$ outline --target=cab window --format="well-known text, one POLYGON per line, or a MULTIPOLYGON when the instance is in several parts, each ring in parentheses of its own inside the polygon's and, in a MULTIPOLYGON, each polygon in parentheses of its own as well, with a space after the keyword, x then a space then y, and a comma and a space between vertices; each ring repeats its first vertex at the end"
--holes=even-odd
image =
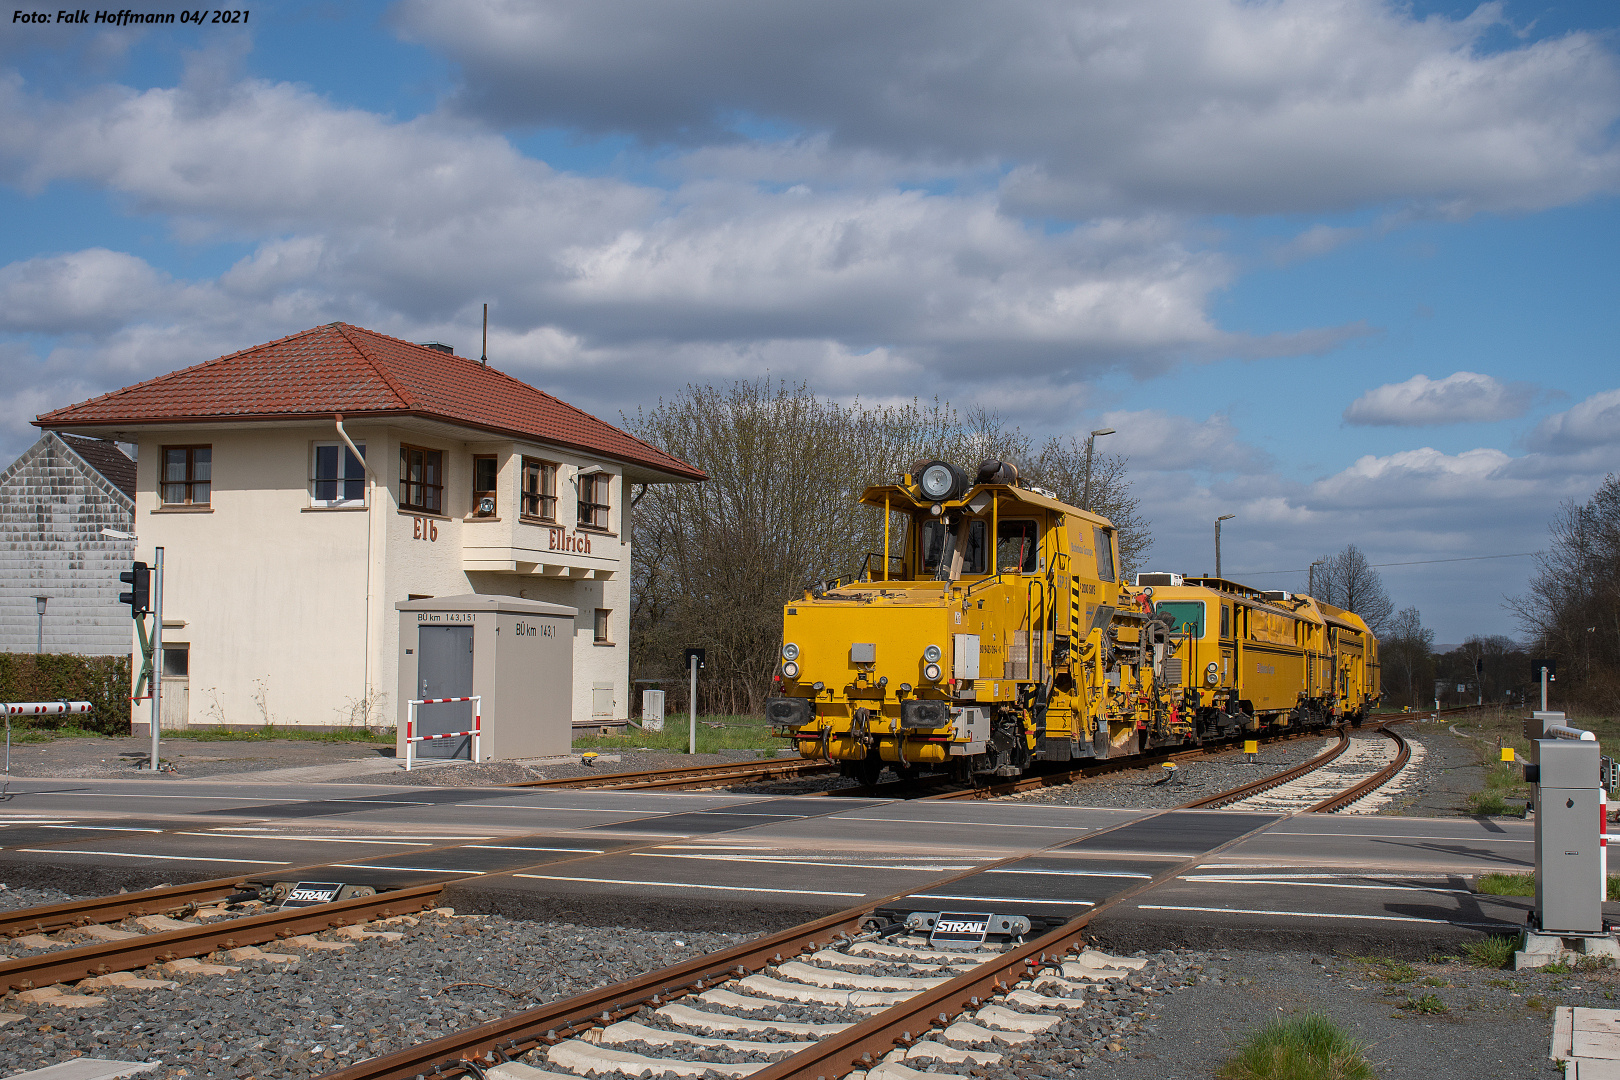
POLYGON ((1165 601, 1155 605, 1155 611, 1171 618, 1175 632, 1189 632, 1195 637, 1200 638, 1204 635, 1206 607, 1202 601, 1165 601))
POLYGON ((1229 606, 1223 604, 1221 607, 1220 628, 1220 637, 1225 638, 1231 636, 1231 610, 1229 606))
POLYGON ((1111 540, 1111 531, 1096 526, 1095 531, 1096 555, 1099 579, 1106 582, 1112 582, 1116 580, 1113 551, 1111 540))
MULTIPOLYGON (((946 541, 951 530, 945 523, 938 520, 928 520, 923 523, 919 533, 919 541, 921 548, 921 563, 924 573, 931 575, 938 571, 941 559, 946 549, 946 541)), ((963 555, 962 574, 985 574, 986 557, 985 544, 986 527, 983 519, 974 519, 969 522, 967 542, 963 555)))
POLYGON ((1008 520, 998 522, 996 572, 1033 572, 1038 568, 1038 545, 1037 522, 1030 520, 1008 520))

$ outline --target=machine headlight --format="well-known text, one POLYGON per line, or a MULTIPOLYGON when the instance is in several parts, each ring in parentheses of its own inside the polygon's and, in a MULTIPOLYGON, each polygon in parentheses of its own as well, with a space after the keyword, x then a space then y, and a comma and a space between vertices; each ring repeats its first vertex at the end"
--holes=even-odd
POLYGON ((942 653, 941 649, 936 645, 931 644, 925 648, 923 656, 926 663, 936 663, 941 659, 942 653))
POLYGON ((1212 662, 1206 665, 1206 672, 1210 674, 1215 674, 1218 670, 1218 664, 1212 662))
POLYGON ((945 462, 932 462, 924 468, 918 480, 924 494, 934 501, 942 501, 950 496, 956 486, 956 477, 951 467, 945 462))
POLYGON ((800 670, 799 665, 795 662, 790 660, 784 663, 782 669, 783 675, 790 680, 797 680, 800 670))
POLYGON ((1212 662, 1206 666, 1206 683, 1212 686, 1218 684, 1218 665, 1212 662))
POLYGON ((939 681, 942 675, 942 668, 936 663, 930 663, 925 666, 923 674, 928 681, 935 682, 939 681))
POLYGON ((797 660, 800 654, 800 649, 795 643, 786 643, 782 648, 781 654, 784 660, 791 661, 797 660))

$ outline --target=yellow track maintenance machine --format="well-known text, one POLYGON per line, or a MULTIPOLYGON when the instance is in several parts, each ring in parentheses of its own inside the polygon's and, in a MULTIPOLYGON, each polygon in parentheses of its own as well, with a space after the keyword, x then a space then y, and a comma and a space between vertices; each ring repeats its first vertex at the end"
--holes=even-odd
POLYGON ((776 694, 767 701, 767 715, 778 735, 793 740, 802 757, 837 760, 846 774, 869 784, 886 765, 904 777, 919 771, 949 772, 964 780, 1020 775, 1035 762, 1118 756, 1195 737, 1193 717, 1178 709, 1183 693, 1163 690, 1165 665, 1172 650, 1170 617, 1157 617, 1121 579, 1116 530, 1107 519, 1059 501, 1053 493, 1021 483, 1015 466, 993 460, 981 465, 974 480, 951 462, 921 462, 897 484, 870 487, 860 501, 884 514, 884 552, 869 555, 861 572, 787 603, 776 694))

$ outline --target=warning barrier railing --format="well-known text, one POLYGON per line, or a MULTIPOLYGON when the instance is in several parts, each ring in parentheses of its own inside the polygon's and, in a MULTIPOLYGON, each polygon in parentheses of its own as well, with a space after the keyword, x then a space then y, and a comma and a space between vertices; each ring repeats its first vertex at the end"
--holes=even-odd
POLYGON ((28 716, 78 714, 90 713, 93 709, 92 702, 59 700, 52 702, 0 702, 0 709, 4 709, 5 723, 5 746, 4 773, 10 782, 11 716, 28 716))
POLYGON ((471 736, 472 740, 471 760, 481 761, 481 694, 473 696, 409 700, 406 730, 406 771, 411 771, 414 764, 416 743, 435 740, 471 736), (415 735, 416 710, 418 706, 430 704, 461 703, 459 702, 473 702, 473 727, 466 731, 424 735, 415 735))

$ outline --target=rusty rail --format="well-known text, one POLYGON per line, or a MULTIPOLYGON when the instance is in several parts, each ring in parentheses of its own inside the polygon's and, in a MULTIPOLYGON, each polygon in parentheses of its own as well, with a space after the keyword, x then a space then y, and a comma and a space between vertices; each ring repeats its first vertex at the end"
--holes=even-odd
POLYGON ((1342 725, 1337 731, 1339 742, 1318 756, 1291 768, 1232 789, 1183 804, 1184 809, 1213 808, 1251 796, 1296 779, 1329 763, 1344 753, 1349 748, 1349 735, 1342 725))
POLYGON ((156 963, 207 955, 218 950, 256 945, 295 935, 316 933, 341 926, 415 912, 434 905, 443 886, 432 884, 308 907, 225 920, 110 942, 104 942, 0 962, 0 992, 29 989, 120 971, 134 970, 156 963))
POLYGON ((24 908, 0 914, 0 936, 15 937, 23 934, 42 933, 99 923, 119 922, 128 918, 154 914, 165 914, 194 905, 225 898, 242 889, 247 877, 233 877, 157 888, 131 893, 24 908))
POLYGON ((1399 750, 1395 760, 1379 772, 1336 795, 1323 800, 1310 807, 1308 813, 1331 813, 1344 808, 1369 794, 1390 780, 1406 765, 1410 758, 1410 746, 1399 734, 1391 730, 1386 723, 1377 729, 1395 741, 1399 750))
POLYGON ((508 787, 533 787, 644 790, 701 786, 724 782, 764 782, 835 770, 837 765, 825 760, 795 759, 765 759, 757 762, 734 762, 633 772, 605 773, 601 775, 522 781, 499 786, 508 787))

